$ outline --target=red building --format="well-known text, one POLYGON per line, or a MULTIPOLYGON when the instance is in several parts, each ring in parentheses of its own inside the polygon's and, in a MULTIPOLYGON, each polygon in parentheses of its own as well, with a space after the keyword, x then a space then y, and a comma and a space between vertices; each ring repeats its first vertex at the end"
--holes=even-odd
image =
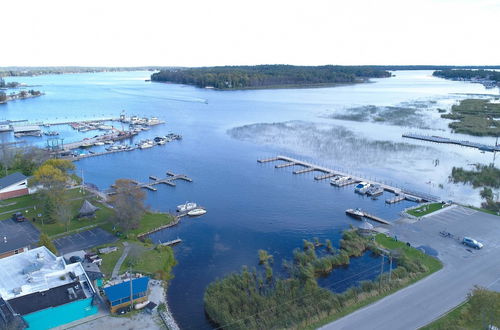
POLYGON ((2 200, 29 194, 27 179, 28 178, 21 173, 18 172, 11 174, 0 179, 0 200, 2 200))

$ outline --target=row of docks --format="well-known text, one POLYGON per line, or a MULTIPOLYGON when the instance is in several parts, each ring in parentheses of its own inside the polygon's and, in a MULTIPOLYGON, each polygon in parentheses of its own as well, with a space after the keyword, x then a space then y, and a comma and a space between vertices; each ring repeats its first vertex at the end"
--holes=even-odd
MULTIPOLYGON (((188 182, 192 182, 192 179, 186 175, 182 174, 176 174, 172 172, 166 171, 167 177, 161 178, 154 176, 149 176, 150 182, 144 183, 134 180, 129 180, 134 184, 141 188, 147 189, 151 191, 157 191, 156 185, 163 184, 175 187, 176 185, 175 180, 182 180, 188 182)), ((107 192, 108 195, 116 194, 114 190, 107 192)), ((112 186, 113 190, 115 187, 113 184, 112 186)))
POLYGON ((497 145, 487 145, 479 143, 463 140, 457 140, 444 137, 423 135, 411 133, 407 133, 402 135, 402 137, 407 138, 437 143, 446 144, 453 144, 468 147, 475 148, 481 150, 481 151, 496 152, 500 151, 500 145, 496 144, 497 145))
POLYGON ((394 194, 394 198, 386 199, 386 203, 393 204, 404 200, 408 200, 416 202, 421 202, 438 201, 439 197, 407 190, 383 183, 352 175, 337 170, 333 170, 325 167, 315 165, 307 162, 284 156, 278 156, 273 158, 261 159, 258 160, 259 163, 266 163, 278 161, 283 162, 274 166, 277 168, 282 168, 294 166, 300 166, 304 168, 293 171, 293 174, 299 174, 311 172, 320 172, 323 173, 314 177, 315 180, 319 180, 330 179, 331 184, 338 187, 342 187, 362 182, 366 182, 372 186, 377 186, 380 191, 376 194, 378 195, 382 194, 380 192, 386 191, 394 194))

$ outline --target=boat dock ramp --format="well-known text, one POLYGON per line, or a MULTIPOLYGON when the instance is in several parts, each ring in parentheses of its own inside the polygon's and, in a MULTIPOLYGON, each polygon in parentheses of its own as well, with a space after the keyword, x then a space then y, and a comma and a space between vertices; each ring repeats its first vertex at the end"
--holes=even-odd
POLYGON ((378 222, 386 225, 390 225, 391 223, 381 218, 369 213, 362 211, 363 212, 363 216, 367 218, 378 222))
POLYGON ((300 166, 304 168, 302 169, 291 172, 296 175, 315 171, 317 172, 321 172, 321 174, 314 177, 315 180, 322 180, 337 177, 346 178, 344 179, 331 184, 336 186, 341 187, 360 182, 366 182, 372 185, 378 185, 385 191, 387 191, 396 195, 394 198, 386 200, 387 203, 392 204, 406 199, 413 201, 421 202, 438 201, 439 197, 434 196, 427 194, 415 192, 383 183, 357 176, 352 175, 341 171, 315 165, 310 163, 285 156, 279 156, 275 157, 256 160, 260 163, 268 163, 278 161, 283 162, 275 165, 275 168, 282 168, 292 166, 300 166))
POLYGON ((423 135, 411 133, 401 135, 403 136, 401 137, 431 142, 446 144, 453 144, 468 147, 475 148, 481 150, 481 151, 496 152, 500 151, 500 145, 488 145, 469 141, 461 140, 457 140, 444 137, 423 135))

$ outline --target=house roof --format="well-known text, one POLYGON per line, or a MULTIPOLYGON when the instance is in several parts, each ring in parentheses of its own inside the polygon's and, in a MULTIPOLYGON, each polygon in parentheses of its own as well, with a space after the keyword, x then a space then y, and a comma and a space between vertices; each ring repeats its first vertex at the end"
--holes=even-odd
MULTIPOLYGON (((126 281, 119 284, 104 288, 104 291, 110 302, 115 301, 122 299, 130 297, 130 281, 126 281)), ((132 280, 133 294, 134 296, 138 293, 145 292, 147 291, 149 281, 149 277, 145 276, 132 280)))
POLYGON ((15 172, 0 179, 0 189, 3 189, 17 183, 27 179, 27 177, 21 173, 19 172, 15 172))
POLYGON ((21 315, 25 315, 52 307, 56 307, 71 302, 87 298, 81 284, 77 281, 60 286, 52 288, 46 291, 37 292, 16 298, 11 299, 8 301, 14 311, 21 315))
POLYGON ((39 239, 40 233, 34 226, 30 221, 18 222, 10 219, 0 221, 0 253, 3 253, 26 247, 34 246, 38 243, 39 239))
POLYGON ((80 263, 69 264, 65 264, 63 257, 57 257, 44 246, 0 259, 0 294, 5 300, 9 300, 34 293, 43 292, 57 287, 62 286, 75 282, 75 278, 79 278, 81 282, 85 282, 87 278, 85 271, 80 263))

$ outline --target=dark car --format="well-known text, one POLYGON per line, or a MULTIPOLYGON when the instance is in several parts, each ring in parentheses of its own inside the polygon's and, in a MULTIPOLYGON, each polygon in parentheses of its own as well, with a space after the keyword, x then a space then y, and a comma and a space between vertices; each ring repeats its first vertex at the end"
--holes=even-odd
POLYGON ((82 262, 82 258, 78 256, 71 256, 69 260, 71 264, 72 263, 82 262))
POLYGON ((116 314, 121 315, 125 314, 131 311, 131 310, 130 306, 126 306, 126 307, 119 308, 116 312, 116 314))
POLYGON ((26 220, 26 219, 22 213, 21 212, 17 212, 12 215, 12 219, 18 222, 22 222, 26 220))

